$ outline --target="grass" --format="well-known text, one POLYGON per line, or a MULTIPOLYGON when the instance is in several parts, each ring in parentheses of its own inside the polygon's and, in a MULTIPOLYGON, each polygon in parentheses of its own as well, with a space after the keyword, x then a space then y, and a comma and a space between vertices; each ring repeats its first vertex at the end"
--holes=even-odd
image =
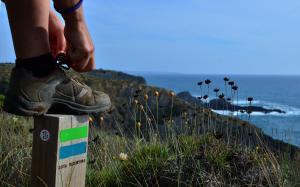
MULTIPOLYGON (((99 122, 99 116, 93 116, 95 123, 90 125, 89 149, 86 181, 87 187, 108 186, 300 186, 300 159, 297 152, 293 151, 293 147, 263 136, 258 129, 250 124, 232 117, 218 115, 203 107, 197 108, 171 95, 168 91, 151 87, 131 81, 110 80, 88 76, 79 76, 78 78, 96 90, 107 90, 115 106, 115 112, 108 114, 100 115, 104 119, 99 122), (131 97, 138 89, 143 91, 136 97, 131 97), (146 103, 144 98, 145 94, 149 97, 146 103), (131 101, 137 101, 136 105, 131 101), (139 122, 140 127, 136 128, 139 122)), ((0 95, 0 186, 30 186, 30 174, 32 139, 32 131, 33 119, 14 116, 1 112, 4 97, 0 95)), ((5 75, 0 81, 6 82, 10 71, 0 67, 0 76, 5 75)))
MULTIPOLYGON (((86 184, 91 187, 96 186, 295 186, 299 185, 299 179, 296 175, 300 165, 286 156, 275 157, 263 144, 253 149, 246 149, 240 145, 228 145, 226 140, 218 139, 212 134, 208 133, 200 135, 195 135, 186 133, 180 134, 171 134, 163 140, 159 138, 154 138, 148 140, 136 137, 130 138, 120 135, 116 135, 106 131, 103 131, 94 125, 91 125, 90 132, 90 138, 88 160, 88 166, 86 184)), ((33 120, 30 118, 24 118, 0 113, 0 186, 30 186, 31 142, 32 136, 31 131, 33 120)))

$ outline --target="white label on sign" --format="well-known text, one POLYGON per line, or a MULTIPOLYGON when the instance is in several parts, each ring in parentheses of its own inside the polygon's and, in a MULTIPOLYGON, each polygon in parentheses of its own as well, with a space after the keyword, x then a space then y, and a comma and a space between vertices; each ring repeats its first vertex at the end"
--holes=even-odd
POLYGON ((40 133, 40 137, 42 141, 48 141, 50 139, 50 135, 49 131, 44 129, 44 131, 43 129, 40 133))

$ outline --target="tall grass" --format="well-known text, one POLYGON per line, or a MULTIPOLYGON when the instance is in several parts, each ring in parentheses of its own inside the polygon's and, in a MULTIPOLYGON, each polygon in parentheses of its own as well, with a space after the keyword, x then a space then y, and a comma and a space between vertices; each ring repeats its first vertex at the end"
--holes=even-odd
MULTIPOLYGON (((178 121, 174 115, 174 103, 175 95, 171 93, 170 117, 167 116, 166 124, 160 124, 157 113, 158 103, 154 104, 154 109, 148 106, 148 103, 137 101, 139 105, 144 105, 143 107, 133 104, 132 108, 128 108, 128 113, 132 115, 133 120, 132 137, 124 135, 122 131, 122 124, 115 122, 119 133, 112 133, 115 131, 103 131, 102 127, 106 125, 105 120, 101 119, 101 126, 91 123, 90 130, 87 177, 86 184, 91 187, 98 186, 295 186, 299 185, 298 170, 300 166, 286 154, 278 155, 270 150, 259 133, 255 133, 251 138, 259 139, 255 147, 242 143, 228 144, 226 140, 237 138, 236 134, 230 134, 226 136, 216 136, 215 131, 203 130, 204 125, 213 119, 211 111, 201 108, 198 112, 202 115, 207 116, 200 127, 196 127, 190 122, 195 116, 185 110, 183 117, 178 121), (163 132, 163 128, 158 129, 159 125, 168 127, 167 132, 163 132), (136 125, 140 123, 139 129, 135 133, 136 125), (192 129, 203 127, 200 131, 192 129), (144 125, 145 118, 150 118, 144 125), (156 128, 148 128, 154 125, 158 126, 156 128), (173 120, 169 126, 169 120, 173 120)), ((29 118, 24 118, 0 113, 0 186, 30 186, 31 145, 32 137, 31 133, 33 120, 29 118)), ((209 125, 216 125, 212 129, 221 129, 222 118, 218 118, 215 122, 209 125)), ((239 123, 235 122, 233 118, 229 118, 228 122, 240 127, 239 123)), ((159 94, 155 99, 159 101, 159 94)))

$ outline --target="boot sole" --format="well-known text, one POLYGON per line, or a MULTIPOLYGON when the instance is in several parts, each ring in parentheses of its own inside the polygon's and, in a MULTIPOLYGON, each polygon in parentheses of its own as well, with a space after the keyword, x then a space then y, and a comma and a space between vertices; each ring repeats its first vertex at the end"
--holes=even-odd
POLYGON ((81 105, 77 103, 64 100, 56 98, 54 98, 52 104, 50 111, 56 112, 59 111, 60 108, 65 108, 70 110, 66 112, 66 110, 65 109, 64 113, 77 114, 83 114, 96 113, 108 111, 111 107, 111 103, 109 102, 104 103, 100 105, 92 106, 81 105))
POLYGON ((111 107, 111 103, 109 102, 106 103, 101 105, 93 106, 87 106, 65 100, 60 99, 56 98, 51 101, 48 102, 50 103, 42 102, 30 102, 22 98, 14 96, 6 96, 3 109, 6 112, 17 115, 22 116, 39 116, 49 112, 51 113, 74 114, 78 115, 81 114, 86 114, 93 113, 104 112, 110 109, 111 107))

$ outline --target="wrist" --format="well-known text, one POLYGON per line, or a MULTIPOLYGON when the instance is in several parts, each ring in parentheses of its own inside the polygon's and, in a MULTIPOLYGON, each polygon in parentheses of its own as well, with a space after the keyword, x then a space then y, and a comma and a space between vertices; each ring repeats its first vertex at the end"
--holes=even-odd
POLYGON ((69 25, 71 26, 80 24, 84 22, 83 10, 82 7, 80 8, 74 12, 69 14, 65 14, 61 16, 64 18, 66 26, 69 25))
POLYGON ((71 0, 67 1, 63 1, 59 3, 57 2, 54 3, 54 9, 58 12, 63 15, 64 14, 69 14, 74 12, 82 6, 83 0, 79 0, 76 4, 72 4, 74 3, 74 0, 71 0))

